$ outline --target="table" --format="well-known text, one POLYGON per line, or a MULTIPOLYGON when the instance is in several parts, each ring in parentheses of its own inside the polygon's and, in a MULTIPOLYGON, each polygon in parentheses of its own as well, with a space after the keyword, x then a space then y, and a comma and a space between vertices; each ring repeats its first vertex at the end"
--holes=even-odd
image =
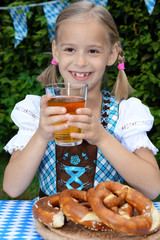
MULTIPOLYGON (((34 201, 28 201, 8 200, 0 200, 0 239, 7 239, 11 240, 18 239, 35 240, 33 239, 42 240, 42 239, 37 233, 35 227, 35 221, 33 217, 32 210, 32 206, 33 208, 34 201)), ((160 212, 160 202, 154 202, 154 204, 160 212)))

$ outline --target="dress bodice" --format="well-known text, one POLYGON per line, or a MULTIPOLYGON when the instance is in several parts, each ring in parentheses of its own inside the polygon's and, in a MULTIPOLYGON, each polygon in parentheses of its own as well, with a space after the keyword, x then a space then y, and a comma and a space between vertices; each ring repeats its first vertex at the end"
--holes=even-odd
MULTIPOLYGON (((101 151, 95 146, 90 144, 85 141, 80 145, 72 147, 62 147, 56 146, 54 139, 48 145, 42 161, 38 170, 38 174, 40 185, 41 190, 47 195, 55 194, 57 191, 61 191, 67 188, 76 188, 80 190, 87 190, 92 187, 95 187, 99 182, 107 180, 112 180, 116 181, 123 182, 122 178, 119 174, 105 157, 101 151)), ((101 116, 101 122, 105 129, 115 136, 114 129, 117 123, 118 117, 118 109, 119 105, 115 97, 114 97, 107 91, 102 91, 103 95, 102 107, 101 116)))

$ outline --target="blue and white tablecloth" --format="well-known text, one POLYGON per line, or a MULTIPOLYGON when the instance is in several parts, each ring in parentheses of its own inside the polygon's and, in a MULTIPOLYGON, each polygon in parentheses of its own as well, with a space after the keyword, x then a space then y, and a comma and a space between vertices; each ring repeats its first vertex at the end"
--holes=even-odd
POLYGON ((4 200, 0 200, 0 239, 8 239, 10 240, 15 239, 19 239, 19 240, 23 239, 30 240, 37 239, 42 240, 42 239, 38 234, 36 231, 35 226, 35 221, 32 214, 32 210, 34 202, 35 201, 20 201, 4 200))
MULTIPOLYGON (((0 239, 7 239, 12 240, 17 239, 22 240, 20 239, 32 240, 36 239, 41 240, 43 239, 37 234, 35 227, 35 221, 33 217, 32 210, 32 206, 33 208, 34 201, 20 201, 4 200, 0 200, 0 239)), ((158 209, 160 212, 160 202, 154 202, 155 205, 158 209)))

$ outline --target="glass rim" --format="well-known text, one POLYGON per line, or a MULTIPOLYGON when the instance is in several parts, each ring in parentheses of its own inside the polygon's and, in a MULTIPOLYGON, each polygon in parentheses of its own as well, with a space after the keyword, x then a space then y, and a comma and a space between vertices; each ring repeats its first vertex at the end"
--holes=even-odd
POLYGON ((45 88, 50 88, 55 87, 60 88, 67 88, 65 87, 70 88, 70 87, 73 88, 71 87, 75 88, 73 87, 77 88, 84 87, 88 87, 88 84, 84 83, 69 83, 61 82, 59 83, 52 83, 45 85, 45 88), (64 87, 63 86, 64 84, 64 87))

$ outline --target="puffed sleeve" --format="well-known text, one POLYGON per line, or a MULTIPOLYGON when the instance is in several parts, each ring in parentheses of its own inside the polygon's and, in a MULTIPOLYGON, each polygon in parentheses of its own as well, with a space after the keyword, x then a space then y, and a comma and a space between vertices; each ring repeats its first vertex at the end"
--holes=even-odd
POLYGON ((153 125, 154 119, 150 112, 149 108, 142 103, 139 99, 131 97, 130 99, 121 101, 120 105, 119 106, 119 119, 116 126, 115 131, 115 135, 118 140, 128 149, 132 152, 139 148, 144 147, 149 148, 155 155, 158 151, 158 149, 154 146, 150 140, 147 135, 147 132, 150 131, 153 125))
POLYGON ((29 141, 37 129, 39 124, 40 108, 40 96, 32 95, 27 95, 25 99, 16 104, 11 114, 11 117, 13 121, 18 127, 19 128, 18 132, 7 144, 4 148, 4 150, 8 151, 11 155, 13 152, 13 150, 22 150, 26 145, 29 141))

